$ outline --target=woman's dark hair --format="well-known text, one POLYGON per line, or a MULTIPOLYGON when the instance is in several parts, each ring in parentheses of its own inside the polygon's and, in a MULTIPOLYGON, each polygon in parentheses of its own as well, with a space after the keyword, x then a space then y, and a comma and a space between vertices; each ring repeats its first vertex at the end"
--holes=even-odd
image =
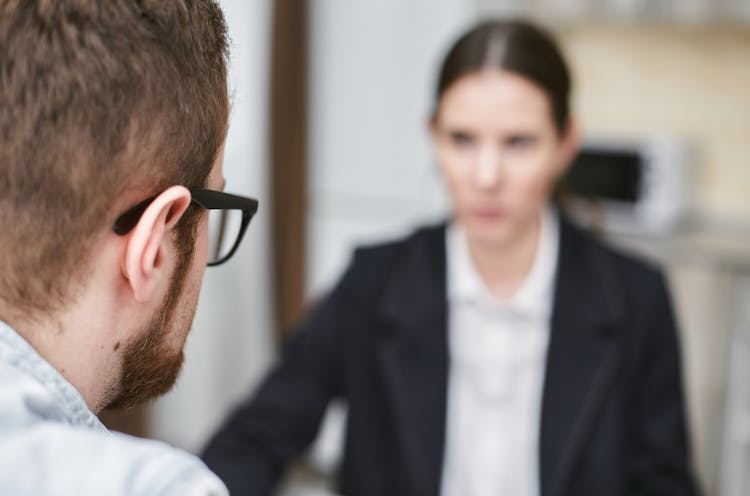
POLYGON ((480 23, 456 41, 444 59, 440 70, 436 94, 436 109, 443 94, 452 84, 465 75, 488 69, 498 69, 511 72, 526 78, 541 88, 549 98, 553 118, 559 134, 563 134, 567 129, 569 114, 569 97, 571 86, 570 73, 561 52, 552 36, 540 28, 522 20, 497 20, 480 23))

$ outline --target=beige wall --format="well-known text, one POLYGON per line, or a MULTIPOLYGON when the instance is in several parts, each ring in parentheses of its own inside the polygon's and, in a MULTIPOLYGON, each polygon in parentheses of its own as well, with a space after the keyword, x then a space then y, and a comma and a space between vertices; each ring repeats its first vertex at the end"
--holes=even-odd
POLYGON ((560 33, 576 77, 575 107, 583 133, 628 135, 636 137, 653 133, 674 135, 687 139, 696 148, 698 189, 696 193, 696 207, 699 213, 723 221, 750 223, 750 28, 638 26, 630 25, 568 27, 560 33))
MULTIPOLYGON (((696 153, 696 175, 695 208, 698 214, 720 223, 750 227, 750 28, 649 26, 632 25, 579 25, 561 30, 560 34, 575 75, 574 107, 583 136, 647 137, 654 135, 669 135, 686 140, 696 153)), ((692 435, 698 474, 707 494, 718 494, 721 483, 725 410, 725 355, 730 326, 727 311, 730 299, 729 273, 721 270, 720 252, 705 258, 686 258, 667 262, 682 333, 682 342, 692 435)))

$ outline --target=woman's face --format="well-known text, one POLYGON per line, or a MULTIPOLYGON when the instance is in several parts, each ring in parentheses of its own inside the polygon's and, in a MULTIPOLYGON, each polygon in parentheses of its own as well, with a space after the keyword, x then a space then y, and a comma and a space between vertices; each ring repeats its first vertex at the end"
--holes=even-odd
POLYGON ((463 76, 444 91, 431 126, 437 159, 452 201, 455 219, 464 229, 470 241, 504 246, 536 229, 541 208, 548 200, 553 184, 569 163, 575 150, 575 140, 571 131, 561 138, 554 124, 549 100, 546 94, 532 82, 513 73, 499 70, 487 70, 463 76))

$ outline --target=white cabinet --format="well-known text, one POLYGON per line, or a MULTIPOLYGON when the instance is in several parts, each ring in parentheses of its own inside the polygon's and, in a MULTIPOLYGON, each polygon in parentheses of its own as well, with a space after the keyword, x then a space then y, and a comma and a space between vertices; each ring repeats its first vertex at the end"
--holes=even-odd
POLYGON ((750 1, 746 0, 477 0, 483 15, 528 15, 540 18, 549 22, 608 21, 665 22, 683 24, 719 23, 750 24, 750 1))

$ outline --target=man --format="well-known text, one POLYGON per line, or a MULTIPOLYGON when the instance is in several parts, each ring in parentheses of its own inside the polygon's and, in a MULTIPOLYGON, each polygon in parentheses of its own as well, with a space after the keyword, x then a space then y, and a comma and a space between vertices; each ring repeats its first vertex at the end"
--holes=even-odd
POLYGON ((228 117, 226 28, 220 8, 211 0, 0 0, 0 377, 0 494, 33 495, 227 494, 224 485, 195 457, 159 443, 108 432, 95 415, 105 408, 133 405, 168 391, 181 367, 185 339, 192 320, 205 265, 224 262, 235 251, 258 202, 216 191, 223 188, 221 162, 228 117))

